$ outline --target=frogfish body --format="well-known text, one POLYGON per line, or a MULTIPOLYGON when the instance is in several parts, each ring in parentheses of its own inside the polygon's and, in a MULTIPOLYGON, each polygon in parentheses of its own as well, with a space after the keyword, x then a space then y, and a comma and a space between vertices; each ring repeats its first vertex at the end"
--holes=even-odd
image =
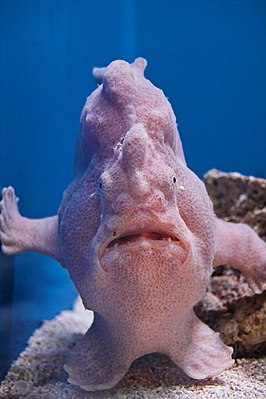
POLYGON ((65 191, 58 215, 46 219, 31 220, 20 215, 14 190, 10 187, 2 191, 0 236, 3 250, 8 254, 34 250, 53 256, 67 268, 79 292, 85 306, 95 312, 93 325, 72 351, 64 367, 69 375, 69 382, 89 391, 112 388, 120 381, 136 358, 151 352, 161 352, 167 354, 186 374, 195 379, 203 379, 216 375, 233 364, 232 349, 223 344, 219 336, 196 317, 192 308, 204 295, 214 266, 228 263, 240 269, 255 292, 261 292, 266 286, 266 245, 251 228, 245 225, 228 223, 217 219, 203 183, 187 166, 173 111, 163 92, 144 77, 145 59, 139 58, 132 64, 120 60, 112 62, 107 68, 95 68, 94 73, 98 86, 86 101, 81 117, 81 129, 76 147, 75 179, 65 191))

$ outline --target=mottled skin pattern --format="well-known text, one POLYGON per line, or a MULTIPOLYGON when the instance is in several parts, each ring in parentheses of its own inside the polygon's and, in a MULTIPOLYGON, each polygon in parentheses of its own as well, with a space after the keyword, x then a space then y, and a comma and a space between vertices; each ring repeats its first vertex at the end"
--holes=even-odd
POLYGON ((214 266, 228 263, 240 269, 256 293, 264 290, 266 281, 266 245, 249 226, 231 224, 216 219, 204 185, 186 165, 173 111, 163 92, 144 78, 145 60, 139 58, 132 64, 122 61, 115 61, 106 68, 93 70, 99 86, 87 100, 81 116, 81 130, 77 145, 75 179, 65 192, 58 216, 36 220, 28 219, 20 215, 14 190, 10 187, 3 190, 3 199, 1 203, 0 230, 3 251, 8 255, 32 249, 53 256, 68 269, 86 308, 94 310, 95 316, 93 325, 72 351, 65 368, 69 375, 69 381, 89 391, 111 388, 119 382, 135 359, 147 353, 164 352, 192 378, 203 379, 217 374, 233 364, 232 349, 224 345, 218 335, 195 316, 193 306, 203 297, 214 266))

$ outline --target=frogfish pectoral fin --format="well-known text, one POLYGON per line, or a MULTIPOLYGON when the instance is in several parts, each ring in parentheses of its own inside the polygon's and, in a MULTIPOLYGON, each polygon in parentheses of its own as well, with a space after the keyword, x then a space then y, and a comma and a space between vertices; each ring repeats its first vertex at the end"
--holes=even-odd
POLYGON ((219 334, 210 329, 209 327, 197 318, 193 312, 191 312, 185 325, 183 332, 178 331, 176 335, 176 340, 174 337, 169 347, 168 356, 190 377, 194 379, 205 379, 217 375, 234 364, 234 360, 232 358, 233 349, 225 345, 220 338, 219 334))
POLYGON ((127 372, 131 363, 126 356, 127 352, 122 343, 119 344, 117 340, 112 333, 98 315, 96 315, 92 326, 77 344, 71 352, 67 362, 63 367, 69 376, 68 381, 74 385, 77 385, 84 390, 89 391, 96 391, 110 389, 116 385, 124 376, 127 372))

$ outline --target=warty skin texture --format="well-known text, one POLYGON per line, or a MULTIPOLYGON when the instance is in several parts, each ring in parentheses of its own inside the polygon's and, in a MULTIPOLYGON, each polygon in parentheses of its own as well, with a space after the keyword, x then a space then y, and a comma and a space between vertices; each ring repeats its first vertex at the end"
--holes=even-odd
POLYGON ((94 74, 99 86, 86 101, 81 117, 81 130, 77 143, 75 169, 76 177, 64 194, 58 215, 50 218, 31 220, 20 215, 14 190, 10 187, 3 190, 0 221, 0 234, 3 252, 10 254, 33 250, 55 257, 67 268, 81 296, 85 307, 96 312, 93 325, 72 351, 65 366, 70 382, 88 391, 108 389, 116 385, 136 358, 151 352, 164 352, 192 378, 203 379, 216 375, 233 364, 232 349, 224 345, 218 335, 195 316, 193 306, 203 297, 214 266, 228 262, 242 271, 256 294, 266 288, 266 244, 246 225, 227 223, 216 219, 204 185, 186 164, 173 110, 163 93, 144 78, 145 60, 140 58, 132 64, 122 61, 114 61, 106 68, 95 68, 94 74))

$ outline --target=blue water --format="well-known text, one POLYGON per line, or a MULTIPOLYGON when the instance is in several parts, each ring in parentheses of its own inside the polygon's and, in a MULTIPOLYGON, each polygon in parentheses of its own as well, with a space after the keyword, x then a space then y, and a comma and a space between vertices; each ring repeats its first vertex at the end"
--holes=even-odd
MULTIPOLYGON (((0 0, 1 26, 0 90, 1 102, 0 161, 0 185, 13 185, 18 193, 22 213, 30 217, 43 217, 56 213, 64 190, 72 178, 74 146, 79 126, 79 116, 86 97, 96 86, 90 72, 93 66, 104 66, 118 57, 132 62, 136 56, 142 56, 148 59, 147 77, 165 92, 175 110, 188 164, 201 178, 208 169, 215 167, 224 171, 236 171, 266 178, 266 1, 248 1, 188 0, 182 1, 86 0, 50 1, 0 0)), ((8 301, 11 332, 10 336, 11 358, 15 357, 21 351, 28 337, 43 319, 52 317, 62 309, 71 307, 76 294, 67 274, 56 262, 36 253, 16 256, 10 277, 5 269, 0 267, 0 280, 9 282, 4 288, 12 290, 8 301)))

